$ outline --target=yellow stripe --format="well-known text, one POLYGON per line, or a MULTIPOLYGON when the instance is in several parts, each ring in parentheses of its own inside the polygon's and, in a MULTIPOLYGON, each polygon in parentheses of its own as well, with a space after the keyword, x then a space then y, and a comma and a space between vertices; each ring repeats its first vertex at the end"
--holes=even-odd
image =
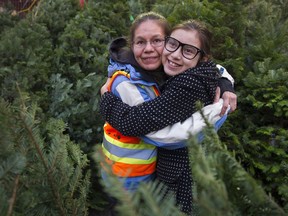
POLYGON ((140 159, 130 158, 126 158, 118 157, 112 154, 108 151, 105 148, 103 144, 102 145, 102 149, 105 155, 111 160, 115 162, 119 162, 129 164, 148 164, 152 163, 156 161, 156 156, 151 158, 148 160, 140 159))
POLYGON ((142 140, 138 143, 134 144, 136 143, 123 143, 113 138, 112 138, 105 133, 104 134, 104 138, 110 143, 114 145, 122 148, 131 149, 155 149, 156 147, 154 145, 148 144, 142 141, 142 140))

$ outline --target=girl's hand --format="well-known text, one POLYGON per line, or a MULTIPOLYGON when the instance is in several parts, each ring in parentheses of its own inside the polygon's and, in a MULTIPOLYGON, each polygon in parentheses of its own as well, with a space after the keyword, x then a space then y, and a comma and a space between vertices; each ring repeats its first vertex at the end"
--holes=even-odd
MULTIPOLYGON (((223 106, 221 111, 220 116, 224 115, 228 107, 230 106, 230 111, 228 112, 232 112, 236 110, 237 106, 237 95, 232 92, 226 91, 225 91, 222 96, 223 102, 223 106)), ((220 98, 220 88, 218 87, 217 86, 215 98, 214 101, 214 103, 218 102, 220 98)))

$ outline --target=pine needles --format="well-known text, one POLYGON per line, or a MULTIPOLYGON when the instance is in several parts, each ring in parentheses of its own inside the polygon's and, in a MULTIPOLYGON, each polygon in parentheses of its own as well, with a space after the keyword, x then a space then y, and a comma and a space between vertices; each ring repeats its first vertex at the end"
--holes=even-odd
POLYGON ((85 171, 88 164, 87 156, 81 151, 79 146, 70 141, 69 136, 64 134, 65 128, 65 124, 61 120, 51 119, 47 122, 41 122, 37 116, 37 106, 29 101, 27 96, 21 94, 18 101, 12 106, 3 101, 0 102, 0 106, 1 134, 0 142, 1 146, 0 157, 0 194, 1 200, 0 215, 83 215, 87 215, 87 196, 90 185, 90 173, 85 171))
POLYGON ((284 211, 268 196, 257 182, 251 177, 222 144, 211 126, 209 126, 205 132, 205 138, 203 142, 200 146, 194 139, 190 139, 189 144, 190 155, 192 171, 192 175, 196 183, 196 187, 194 188, 195 196, 195 200, 199 208, 199 215, 228 215, 252 215, 285 215, 284 211))

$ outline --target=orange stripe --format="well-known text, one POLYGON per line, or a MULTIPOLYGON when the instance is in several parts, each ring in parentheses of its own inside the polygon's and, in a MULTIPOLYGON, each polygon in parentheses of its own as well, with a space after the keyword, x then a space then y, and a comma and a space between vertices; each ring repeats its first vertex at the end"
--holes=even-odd
POLYGON ((127 77, 130 78, 130 74, 124 71, 118 71, 114 72, 114 73, 111 78, 107 88, 110 93, 111 91, 111 87, 113 83, 117 76, 122 75, 127 77))
POLYGON ((159 96, 160 94, 160 93, 156 86, 152 85, 154 86, 152 86, 156 96, 159 96))
POLYGON ((140 143, 141 139, 137 137, 133 137, 127 136, 122 135, 119 131, 112 127, 109 123, 105 123, 104 128, 104 132, 110 137, 119 141, 123 143, 127 143, 136 144, 140 143))
POLYGON ((112 172, 116 175, 120 177, 134 177, 148 175, 154 173, 156 169, 156 161, 150 164, 145 164, 141 165, 137 164, 127 164, 119 162, 114 162, 109 159, 110 158, 105 157, 108 164, 112 165, 112 172))

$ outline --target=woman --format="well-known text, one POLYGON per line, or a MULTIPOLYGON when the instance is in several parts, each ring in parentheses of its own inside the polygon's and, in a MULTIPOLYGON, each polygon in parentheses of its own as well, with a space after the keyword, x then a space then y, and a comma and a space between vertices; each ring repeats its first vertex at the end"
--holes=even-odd
MULTIPOLYGON (((152 86, 156 83, 151 82, 151 78, 152 72, 149 77, 147 71, 141 70, 143 68, 151 71, 154 69, 159 69, 159 57, 162 53, 160 49, 165 35, 163 28, 161 28, 158 22, 153 21, 150 16, 150 18, 144 21, 142 20, 139 25, 137 25, 133 31, 133 26, 131 32, 133 44, 132 42, 132 48, 135 58, 136 62, 130 57, 126 57, 130 55, 124 54, 117 49, 117 54, 121 53, 121 55, 112 55, 112 58, 116 59, 119 62, 117 58, 125 56, 125 58, 121 63, 132 63, 133 67, 130 68, 131 64, 130 65, 120 64, 112 62, 111 68, 116 69, 130 70, 130 74, 134 76, 135 72, 133 69, 138 64, 137 70, 141 71, 141 73, 136 73, 136 74, 141 76, 136 78, 132 84, 131 79, 124 76, 118 77, 118 83, 116 82, 117 77, 113 83, 115 89, 119 88, 119 91, 115 90, 120 98, 124 101, 131 105, 135 104, 139 104, 139 101, 135 102, 137 98, 133 93, 139 91, 140 93, 142 89, 141 89, 144 84, 147 86, 152 86), (149 81, 144 83, 134 82, 141 80, 149 81), (131 94, 134 95, 129 99, 126 98, 131 94), (127 61, 131 58, 133 61, 127 61)), ((205 54, 199 49, 195 49, 197 51, 191 60, 186 62, 187 64, 183 64, 183 67, 180 67, 180 62, 174 61, 168 58, 165 62, 165 57, 163 54, 163 58, 164 68, 168 70, 169 75, 177 74, 190 67, 195 67, 198 63, 200 59, 205 60, 206 56, 201 56, 205 54)), ((179 121, 182 121, 190 117, 193 112, 195 112, 195 108, 191 105, 188 109, 184 106, 180 106, 179 110, 185 109, 184 110, 185 115, 179 116, 173 116, 173 120, 171 119, 172 115, 168 116, 169 121, 163 121, 158 124, 154 124, 150 125, 152 129, 148 129, 148 132, 153 131, 156 127, 156 130, 160 129, 166 126, 179 121), (171 121, 175 122, 170 123, 171 121)), ((218 71, 213 63, 206 64, 207 70, 211 70, 211 78, 213 77, 213 85, 208 88, 211 95, 214 99, 215 91, 218 82, 216 77, 213 76, 218 75, 218 71), (214 90, 212 94, 212 90, 214 90)), ((111 98, 112 104, 118 102, 117 99, 115 101, 112 95, 105 94, 103 98, 102 105, 101 105, 103 113, 106 117, 110 110, 115 110, 111 104, 107 103, 111 98)), ((184 45, 178 41, 179 45, 175 51, 181 46, 179 50, 183 50, 184 47, 186 52, 182 52, 183 56, 190 58, 189 51, 195 51, 191 49, 197 47, 195 46, 189 46, 188 44, 184 45), (185 49, 189 47, 190 49, 185 49)), ((179 153, 183 154, 184 158, 180 165, 185 164, 186 168, 185 167, 185 171, 189 172, 189 165, 188 156, 186 148, 182 152, 177 150, 179 156, 179 153)), ((189 198, 188 204, 178 199, 178 204, 183 206, 182 210, 190 213, 191 209, 190 205, 192 197, 189 198)), ((170 37, 166 38, 166 42, 165 49, 169 45, 168 49, 172 49, 173 45, 177 44, 175 38, 170 37)), ((157 95, 153 94, 152 98, 150 93, 149 97, 143 97, 141 102, 146 101, 153 99, 157 95)), ((175 79, 173 82, 169 80, 166 86, 171 86, 174 81, 175 84, 175 79)), ((210 96, 208 100, 203 102, 206 104, 211 103, 210 96)), ((207 52, 208 55, 210 51, 203 43, 203 45, 207 52)), ((189 185, 184 187, 188 188, 192 181, 190 178, 189 185)), ((160 96, 159 98, 165 98, 165 91, 163 92, 164 97, 160 96)), ((198 42, 199 47, 201 47, 200 38, 198 42)), ((157 100, 157 98, 152 101, 161 101, 162 99, 157 100)), ((180 194, 176 195, 176 198, 180 196, 183 191, 180 194)), ((119 134, 118 135, 123 137, 123 135, 119 134)), ((163 179, 164 184, 166 179, 163 179)), ((171 190, 174 190, 171 185, 171 190)), ((192 194, 188 192, 189 196, 192 194)), ((143 130, 146 131, 147 127, 143 130)), ((149 153, 155 152, 154 150, 149 153)), ((142 96, 141 94, 135 94, 142 96)), ((176 152, 174 149, 172 152, 176 152)), ((195 103, 195 99, 194 101, 193 105, 195 103)), ((144 120, 143 125, 146 120, 144 120)), ((161 159, 159 157, 159 162, 161 159)), ((191 95, 190 93, 187 95, 191 95)), ((198 96, 194 98, 198 98, 198 96)))

